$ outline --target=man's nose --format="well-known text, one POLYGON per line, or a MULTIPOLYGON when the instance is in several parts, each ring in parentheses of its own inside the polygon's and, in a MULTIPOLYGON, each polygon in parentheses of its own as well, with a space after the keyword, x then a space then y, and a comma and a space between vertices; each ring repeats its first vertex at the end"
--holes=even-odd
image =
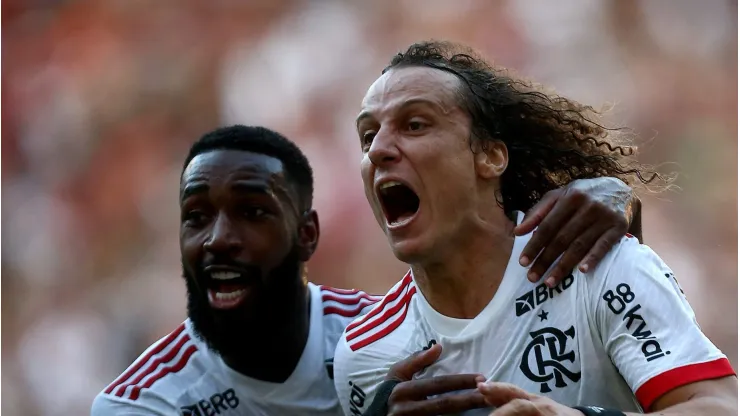
POLYGON ((233 224, 227 215, 223 214, 219 214, 213 224, 210 235, 203 245, 205 250, 213 254, 219 254, 232 253, 241 249, 242 247, 242 242, 237 233, 233 224))
POLYGON ((370 160, 376 167, 382 167, 399 161, 401 157, 401 154, 397 146, 397 142, 394 134, 386 129, 380 129, 373 139, 368 154, 370 160))

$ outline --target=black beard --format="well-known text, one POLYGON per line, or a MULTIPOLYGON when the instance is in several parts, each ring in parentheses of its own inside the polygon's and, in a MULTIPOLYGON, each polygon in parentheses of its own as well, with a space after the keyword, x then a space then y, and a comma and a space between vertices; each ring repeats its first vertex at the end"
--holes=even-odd
POLYGON ((201 289, 195 282, 205 282, 207 279, 199 279, 183 265, 183 273, 187 288, 187 304, 188 314, 196 333, 213 351, 222 356, 231 356, 253 350, 255 345, 262 344, 265 338, 279 331, 288 317, 296 312, 285 302, 293 302, 292 294, 297 290, 305 291, 301 273, 301 262, 299 256, 299 247, 296 244, 277 267, 268 273, 268 276, 264 279, 255 300, 249 307, 241 308, 231 311, 217 311, 210 308, 205 288, 201 289))

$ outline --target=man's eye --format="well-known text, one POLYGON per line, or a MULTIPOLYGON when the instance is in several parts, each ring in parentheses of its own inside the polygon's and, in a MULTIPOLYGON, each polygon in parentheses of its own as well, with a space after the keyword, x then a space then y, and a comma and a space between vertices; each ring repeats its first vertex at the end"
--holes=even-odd
POLYGON ((199 211, 188 211, 183 217, 183 222, 189 225, 194 225, 192 226, 203 224, 206 220, 205 214, 199 211))
POLYGON ((376 134, 374 131, 369 131, 362 134, 362 136, 361 141, 363 146, 367 146, 371 144, 376 134))
POLYGON ((415 121, 410 121, 408 125, 409 130, 413 131, 420 130, 422 127, 423 129, 423 124, 421 122, 415 121))
POLYGON ((268 212, 264 209, 260 207, 247 207, 243 209, 244 215, 248 218, 260 218, 266 215, 267 215, 268 212))

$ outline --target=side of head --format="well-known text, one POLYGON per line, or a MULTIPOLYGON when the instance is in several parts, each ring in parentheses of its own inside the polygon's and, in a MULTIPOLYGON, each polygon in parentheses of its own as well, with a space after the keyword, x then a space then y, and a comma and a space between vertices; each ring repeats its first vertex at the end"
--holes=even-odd
POLYGON ((590 107, 545 91, 539 86, 516 76, 505 69, 491 65, 469 48, 452 43, 432 41, 414 44, 394 57, 366 94, 357 128, 364 154, 362 171, 367 197, 398 258, 406 262, 437 255, 436 247, 448 246, 463 238, 473 224, 517 210, 526 211, 547 192, 577 179, 610 176, 627 181, 633 174, 642 180, 639 169, 626 159, 634 150, 627 146, 632 138, 629 132, 605 128, 597 122, 599 115, 590 107), (405 209, 413 220, 403 227, 392 227, 387 211, 399 203, 392 201, 412 198, 388 198, 378 189, 377 182, 397 172, 412 183, 403 183, 416 194, 418 202, 405 209), (432 104, 403 104, 431 100, 432 104), (418 229, 412 230, 412 222, 418 222, 418 229))
POLYGON ((265 128, 236 125, 215 130, 206 134, 193 144, 183 166, 180 184, 180 202, 181 214, 180 243, 184 276, 188 287, 189 315, 198 331, 216 349, 223 352, 233 345, 238 345, 239 334, 246 331, 234 331, 234 326, 253 327, 263 321, 279 320, 288 295, 303 288, 302 263, 310 259, 317 246, 319 235, 318 217, 312 208, 313 178, 311 168, 305 156, 296 145, 278 133, 265 128))

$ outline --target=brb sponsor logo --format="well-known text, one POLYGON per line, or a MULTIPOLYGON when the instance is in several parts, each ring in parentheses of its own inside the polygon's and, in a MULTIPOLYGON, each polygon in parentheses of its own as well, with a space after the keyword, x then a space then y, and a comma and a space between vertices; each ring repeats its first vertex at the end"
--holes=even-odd
POLYGON ((350 381, 349 384, 352 387, 349 400, 351 415, 362 415, 362 410, 365 405, 365 401, 366 395, 364 391, 357 385, 350 381))
POLYGON ((606 302, 609 309, 616 315, 620 315, 623 313, 622 319, 626 324, 626 330, 631 331, 631 335, 642 342, 641 351, 648 362, 670 355, 670 351, 664 351, 656 338, 648 327, 648 324, 640 313, 641 307, 639 303, 626 310, 635 299, 635 295, 628 284, 622 282, 613 290, 609 290, 603 294, 602 299, 606 302))
POLYGON ((515 299, 515 312, 517 317, 524 315, 558 294, 568 289, 572 284, 574 280, 573 275, 569 273, 559 284, 552 288, 548 288, 546 284, 543 283, 537 286, 532 290, 515 299))
POLYGON ((568 344, 569 340, 575 340, 575 329, 572 325, 565 332, 553 327, 548 327, 529 333, 532 340, 526 347, 523 353, 520 365, 520 370, 529 380, 540 383, 540 393, 546 393, 551 392, 550 382, 554 380, 555 388, 562 388, 567 386, 566 378, 575 383, 581 379, 581 371, 573 371, 565 366, 564 362, 574 363, 577 355, 568 344))
POLYGON ((181 407, 181 415, 186 416, 210 416, 219 415, 223 412, 235 409, 239 406, 240 402, 239 398, 237 397, 233 388, 230 388, 222 393, 217 393, 213 395, 208 399, 199 400, 198 403, 181 407))

